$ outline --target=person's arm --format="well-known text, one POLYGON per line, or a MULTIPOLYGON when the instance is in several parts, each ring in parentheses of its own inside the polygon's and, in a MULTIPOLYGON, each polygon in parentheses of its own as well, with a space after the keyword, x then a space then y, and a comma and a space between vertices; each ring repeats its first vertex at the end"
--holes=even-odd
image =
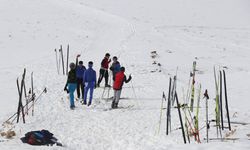
POLYGON ((96 85, 96 71, 94 71, 94 81, 96 85))
POLYGON ((126 76, 125 74, 124 79, 125 83, 131 82, 130 81, 132 78, 130 74, 128 79, 127 80, 126 76))
POLYGON ((78 65, 78 57, 80 57, 80 55, 79 53, 76 57, 76 68, 78 65))
POLYGON ((96 71, 94 71, 94 87, 95 89, 97 85, 96 82, 96 71))
POLYGON ((113 63, 110 68, 111 71, 114 71, 114 63, 113 63))
POLYGON ((68 86, 68 77, 65 85, 64 90, 65 92, 66 90, 68 94, 67 84, 68 86))
POLYGON ((116 71, 119 72, 121 67, 119 61, 116 67, 116 71))
POLYGON ((83 83, 85 86, 86 76, 86 72, 85 70, 83 77, 83 83))

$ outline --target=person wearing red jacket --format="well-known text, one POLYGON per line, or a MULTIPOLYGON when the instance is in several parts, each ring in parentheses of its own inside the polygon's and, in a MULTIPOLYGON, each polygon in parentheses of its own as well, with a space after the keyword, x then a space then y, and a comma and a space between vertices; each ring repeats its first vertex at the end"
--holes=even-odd
POLYGON ((117 108, 118 106, 119 101, 122 89, 124 82, 127 83, 132 79, 131 75, 130 74, 128 80, 125 74, 124 75, 125 69, 124 67, 121 67, 119 72, 116 74, 115 79, 113 86, 114 92, 114 96, 113 101, 111 107, 113 108, 117 108))
POLYGON ((109 76, 108 72, 109 64, 111 61, 109 52, 108 54, 107 52, 104 58, 101 63, 101 67, 99 72, 99 76, 98 80, 97 87, 100 87, 100 84, 104 76, 105 80, 105 87, 110 87, 110 85, 108 85, 108 80, 109 76))

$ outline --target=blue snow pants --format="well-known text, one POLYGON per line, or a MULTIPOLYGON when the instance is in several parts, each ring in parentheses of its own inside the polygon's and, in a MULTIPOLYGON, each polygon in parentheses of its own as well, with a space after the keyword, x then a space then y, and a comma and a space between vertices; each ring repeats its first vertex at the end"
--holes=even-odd
POLYGON ((74 102, 74 93, 76 89, 77 85, 76 83, 68 83, 68 87, 70 99, 70 107, 75 107, 74 102))
POLYGON ((84 102, 86 105, 87 101, 87 96, 89 89, 90 91, 89 104, 91 104, 92 103, 93 93, 95 85, 95 82, 88 82, 86 83, 85 83, 84 98, 84 102))

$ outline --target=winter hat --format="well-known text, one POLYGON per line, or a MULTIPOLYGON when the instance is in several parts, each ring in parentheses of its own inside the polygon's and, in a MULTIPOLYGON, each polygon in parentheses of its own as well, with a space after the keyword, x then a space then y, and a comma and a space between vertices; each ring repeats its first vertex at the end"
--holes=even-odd
POLYGON ((125 72, 125 67, 121 67, 120 70, 121 71, 125 72))
POLYGON ((91 69, 93 67, 93 63, 94 62, 90 61, 89 60, 88 65, 91 69))
POLYGON ((76 65, 74 63, 70 63, 69 67, 71 68, 69 69, 75 69, 76 65))
POLYGON ((83 63, 83 61, 79 61, 79 64, 82 65, 83 63))
POLYGON ((105 57, 110 57, 110 55, 111 54, 107 53, 106 52, 105 57))

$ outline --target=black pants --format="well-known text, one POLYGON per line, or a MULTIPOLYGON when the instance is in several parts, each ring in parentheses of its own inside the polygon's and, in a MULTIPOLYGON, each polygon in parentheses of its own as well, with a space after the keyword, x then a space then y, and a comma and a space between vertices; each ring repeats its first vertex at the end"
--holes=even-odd
POLYGON ((77 97, 80 98, 82 92, 82 97, 81 97, 83 100, 84 96, 84 88, 83 79, 77 78, 77 97))
POLYGON ((98 86, 100 84, 104 76, 105 80, 105 85, 108 85, 108 81, 109 75, 108 74, 108 70, 102 69, 100 69, 99 73, 98 86))
POLYGON ((114 73, 116 72, 113 72, 113 81, 115 81, 115 77, 117 73, 118 72, 114 73))

